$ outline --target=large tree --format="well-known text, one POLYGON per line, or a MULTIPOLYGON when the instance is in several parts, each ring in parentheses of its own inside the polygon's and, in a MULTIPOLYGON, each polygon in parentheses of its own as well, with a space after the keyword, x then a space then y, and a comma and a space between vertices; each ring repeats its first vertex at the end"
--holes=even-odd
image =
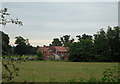
POLYGON ((51 46, 62 46, 61 41, 60 42, 59 38, 54 38, 52 42, 51 46))
POLYGON ((96 33, 98 34, 94 34, 94 41, 96 56, 96 60, 101 61, 111 61, 112 60, 110 56, 109 47, 107 37, 105 31, 102 29, 101 28, 99 32, 96 33))
POLYGON ((83 34, 82 36, 80 35, 75 36, 77 37, 79 41, 82 39, 88 39, 92 40, 92 36, 90 35, 83 34))
POLYGON ((73 37, 72 39, 70 39, 70 35, 64 35, 64 36, 60 38, 63 45, 63 46, 68 47, 72 44, 71 43, 75 42, 74 41, 73 37))
POLYGON ((9 39, 10 39, 8 35, 1 31, 0 30, 1 37, 0 35, 0 39, 2 39, 2 43, 1 41, 2 44, 1 43, 0 45, 2 45, 2 51, 2 55, 6 55, 10 54, 10 50, 11 46, 9 44, 9 39))
POLYGON ((118 26, 113 28, 109 27, 108 28, 107 33, 107 37, 109 48, 109 50, 112 61, 120 61, 119 58, 120 60, 120 27, 118 26))
POLYGON ((75 42, 71 44, 69 51, 69 60, 74 61, 79 61, 77 62, 84 61, 93 61, 95 57, 94 56, 94 47, 93 43, 89 38, 85 39, 82 37, 84 36, 82 36, 79 42, 75 42))
POLYGON ((14 38, 16 38, 15 44, 17 44, 15 48, 15 53, 20 55, 24 55, 27 54, 28 50, 28 46, 26 45, 26 41, 23 37, 19 36, 14 38))
POLYGON ((15 48, 15 53, 21 55, 30 54, 34 54, 34 47, 30 45, 29 40, 30 39, 24 39, 23 37, 19 36, 14 38, 16 38, 15 44, 17 44, 15 48))
POLYGON ((96 54, 96 57, 98 61, 120 61, 119 58, 120 60, 120 27, 116 26, 118 27, 110 28, 112 27, 108 27, 108 29, 106 33, 105 32, 102 28, 98 33, 94 35, 95 39, 94 41, 96 54))

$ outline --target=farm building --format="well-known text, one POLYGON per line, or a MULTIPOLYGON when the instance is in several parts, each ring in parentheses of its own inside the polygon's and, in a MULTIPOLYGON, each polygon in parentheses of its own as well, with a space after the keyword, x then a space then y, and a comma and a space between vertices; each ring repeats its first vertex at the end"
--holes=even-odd
POLYGON ((68 56, 69 52, 68 54, 69 47, 57 46, 42 46, 44 47, 40 47, 38 50, 40 49, 43 54, 44 58, 44 60, 67 60, 68 58, 68 56))

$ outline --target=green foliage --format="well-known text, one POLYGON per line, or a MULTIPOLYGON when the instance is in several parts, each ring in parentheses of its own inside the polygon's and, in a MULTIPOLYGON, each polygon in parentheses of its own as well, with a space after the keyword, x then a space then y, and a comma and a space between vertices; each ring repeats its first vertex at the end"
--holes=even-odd
MULTIPOLYGON (((4 68, 5 69, 7 73, 2 73, 2 80, 10 81, 16 76, 18 76, 18 71, 20 70, 16 67, 15 63, 17 62, 15 61, 11 58, 10 57, 9 55, 9 59, 10 60, 3 61, 2 59, 2 68, 4 68)), ((10 23, 15 24, 21 26, 23 25, 22 22, 17 19, 14 20, 12 19, 9 20, 5 18, 6 15, 10 15, 11 14, 7 13, 7 8, 2 9, 4 10, 0 10, 0 17, 1 15, 0 20, 0 25, 6 26, 9 22, 10 23)), ((3 55, 7 55, 11 54, 9 52, 10 47, 9 43, 9 39, 8 35, 3 33, 4 32, 0 32, 0 35, 1 33, 2 37, 0 37, 1 40, 2 38, 2 44, 0 43, 2 46, 2 53, 3 55)))
POLYGON ((103 73, 104 76, 102 78, 102 82, 114 82, 118 81, 118 77, 117 74, 114 74, 118 71, 116 71, 116 67, 112 68, 106 68, 106 69, 103 73))
POLYGON ((1 9, 0 12, 0 17, 1 15, 0 20, 0 24, 4 26, 5 26, 9 23, 15 24, 21 26, 23 25, 22 22, 17 19, 11 19, 9 20, 5 18, 5 16, 9 16, 11 14, 7 13, 7 8, 3 8, 5 9, 1 9))
POLYGON ((61 36, 59 41, 59 38, 54 38, 52 44, 49 45, 52 46, 62 46, 69 47, 71 43, 75 42, 74 41, 73 37, 72 39, 70 39, 70 35, 64 35, 62 38, 61 36))
POLYGON ((110 61, 111 58, 110 57, 109 51, 109 47, 106 35, 105 31, 102 29, 98 32, 98 33, 94 35, 95 40, 94 41, 95 48, 96 56, 97 59, 95 60, 99 61, 110 61), (110 60, 108 60, 108 59, 109 59, 110 60))
POLYGON ((60 42, 58 38, 54 38, 52 44, 52 46, 62 46, 61 41, 60 42))
POLYGON ((87 39, 92 40, 92 36, 90 35, 83 34, 82 36, 80 35, 75 36, 77 37, 79 41, 82 39, 87 39))
POLYGON ((75 78, 73 78, 67 81, 68 83, 69 84, 78 84, 78 83, 75 78))
MULTIPOLYGON (((82 36, 80 35, 75 36, 78 38, 79 42, 75 42, 71 44, 70 45, 69 56, 69 60, 74 61, 93 61, 108 62, 114 61, 115 63, 115 61, 118 62, 120 61, 119 58, 120 60, 120 27, 116 26, 118 27, 110 28, 112 27, 108 27, 108 29, 106 33, 102 28, 99 32, 96 33, 98 34, 94 34, 94 40, 93 37, 90 35, 83 34, 82 36)), ((66 36, 68 41, 69 37, 69 36, 66 36)), ((68 42, 67 44, 69 44, 68 42)))
POLYGON ((89 39, 80 39, 80 42, 75 42, 71 44, 69 51, 69 60, 74 61, 90 61, 94 60, 94 52, 93 51, 94 47, 93 42, 89 39))
POLYGON ((1 34, 0 39, 2 39, 2 45, 1 43, 2 47, 2 55, 5 55, 10 54, 11 45, 10 47, 9 43, 9 39, 10 39, 8 35, 1 31, 0 32, 0 36, 1 34))
POLYGON ((37 56, 39 60, 44 58, 43 54, 40 49, 39 51, 38 49, 37 54, 37 56))
POLYGON ((27 42, 26 39, 22 38, 24 37, 19 36, 14 38, 16 39, 15 44, 19 45, 28 43, 27 42))
POLYGON ((120 61, 119 58, 120 60, 120 51, 119 53, 120 49, 120 27, 116 26, 118 27, 110 28, 112 27, 108 27, 108 29, 106 33, 105 32, 102 28, 98 33, 94 35, 95 39, 94 41, 96 54, 97 61, 120 61))
POLYGON ((60 38, 62 43, 65 47, 69 47, 71 44, 71 43, 75 42, 74 41, 73 37, 72 39, 70 39, 70 35, 64 35, 64 36, 60 38))
POLYGON ((79 82, 85 82, 87 80, 85 78, 81 77, 79 80, 79 82))
POLYGON ((22 56, 22 55, 31 54, 35 54, 36 51, 34 47, 33 47, 29 44, 29 40, 27 39, 22 38, 24 37, 19 36, 14 38, 16 38, 15 44, 17 44, 17 45, 14 49, 14 53, 22 56))
POLYGON ((4 69, 6 70, 6 72, 5 71, 2 73, 2 79, 3 81, 12 81, 12 79, 14 79, 15 77, 18 76, 18 71, 19 71, 19 68, 18 67, 16 67, 15 63, 16 64, 16 61, 12 60, 12 58, 9 58, 10 60, 5 60, 2 63, 4 69), (4 73, 5 72, 5 73, 4 73))
POLYGON ((109 47, 109 51, 111 52, 109 52, 112 59, 112 61, 120 61, 119 58, 120 60, 120 27, 118 26, 113 28, 109 27, 108 26, 107 34, 107 38, 109 47))
POLYGON ((103 73, 103 77, 99 79, 96 79, 96 78, 92 76, 87 80, 85 79, 87 78, 80 78, 78 82, 77 79, 73 78, 67 81, 71 84, 75 84, 73 83, 79 84, 83 82, 89 83, 87 82, 94 83, 102 83, 100 82, 104 83, 104 82, 107 83, 107 82, 110 83, 114 83, 112 84, 116 83, 114 84, 118 83, 118 78, 117 71, 116 67, 112 67, 114 68, 106 68, 106 69, 103 73), (100 80, 101 80, 102 81, 100 81, 100 80))
POLYGON ((55 84, 53 82, 57 82, 55 81, 57 80, 53 77, 50 77, 49 83, 50 82, 51 82, 53 83, 51 84, 55 84))

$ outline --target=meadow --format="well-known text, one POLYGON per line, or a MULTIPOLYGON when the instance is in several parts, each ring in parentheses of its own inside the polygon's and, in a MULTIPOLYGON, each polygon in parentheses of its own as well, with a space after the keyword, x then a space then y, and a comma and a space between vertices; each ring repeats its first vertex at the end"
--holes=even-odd
MULTIPOLYGON (((68 82, 70 80, 75 80, 77 81, 82 80, 86 81, 90 79, 91 78, 96 79, 100 81, 103 76, 103 72, 107 69, 105 68, 113 68, 114 66, 117 67, 116 69, 116 73, 114 74, 118 74, 117 73, 118 63, 111 63, 95 62, 73 62, 57 61, 48 61, 26 60, 25 62, 21 62, 20 65, 18 62, 17 67, 19 67, 19 71, 20 70, 18 74, 19 74, 19 76, 14 78, 13 81, 18 82, 25 82, 23 81, 32 82, 68 82)), ((4 73, 4 70, 3 71, 4 73)))

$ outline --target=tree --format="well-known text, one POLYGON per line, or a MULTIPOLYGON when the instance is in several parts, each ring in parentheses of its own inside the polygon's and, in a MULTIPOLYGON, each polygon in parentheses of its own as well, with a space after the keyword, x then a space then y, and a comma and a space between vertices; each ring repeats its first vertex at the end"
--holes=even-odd
POLYGON ((94 47, 93 42, 89 39, 80 39, 80 42, 75 42, 70 45, 69 54, 69 60, 74 61, 79 61, 77 62, 84 61, 88 61, 86 62, 90 61, 94 61, 94 57, 95 59, 94 54, 94 47))
MULTIPOLYGON (((16 76, 18 76, 18 73, 17 73, 19 70, 15 65, 14 61, 15 62, 14 60, 6 60, 5 63, 3 60, 2 63, 2 69, 3 67, 6 71, 6 73, 3 72, 2 75, 2 82, 3 80, 10 81, 16 76)), ((7 8, 2 9, 4 10, 0 10, 0 17, 1 15, 0 20, 0 25, 3 25, 4 26, 8 23, 16 24, 20 26, 24 25, 22 23, 22 22, 17 19, 13 20, 14 19, 8 20, 4 17, 7 15, 11 15, 8 13, 7 12, 7 8)), ((2 52, 4 52, 8 49, 7 48, 5 45, 6 43, 7 47, 9 42, 8 38, 9 40, 8 36, 3 34, 3 38, 5 36, 6 39, 1 42, 2 44, 3 42, 2 47, 5 49, 2 49, 2 52)), ((9 55, 6 53, 5 53, 5 54, 9 55)), ((10 55, 9 58, 10 59, 10 55)))
POLYGON ((19 45, 24 43, 25 45, 27 41, 25 40, 27 39, 22 38, 24 37, 19 36, 14 38, 16 39, 15 44, 19 45))
POLYGON ((90 35, 83 34, 82 36, 80 35, 75 36, 77 37, 79 41, 82 39, 88 39, 92 40, 92 36, 90 35))
POLYGON ((11 14, 7 13, 7 8, 2 9, 4 10, 0 10, 0 14, 1 18, 0 19, 0 24, 4 26, 5 26, 9 23, 16 24, 20 26, 22 26, 23 25, 21 21, 20 21, 16 18, 17 19, 12 19, 8 20, 4 17, 9 15, 11 14))
POLYGON ((70 39, 70 35, 64 35, 64 36, 60 38, 62 43, 65 47, 69 47, 71 43, 75 42, 74 41, 73 37, 72 39, 70 39))
POLYGON ((54 38, 52 43, 51 46, 62 46, 61 42, 58 38, 54 38))
POLYGON ((106 35, 105 31, 102 29, 98 32, 98 33, 94 35, 94 39, 95 37, 94 42, 95 47, 96 57, 98 61, 111 61, 111 58, 109 52, 109 47, 106 35))
POLYGON ((119 61, 120 57, 120 27, 118 26, 114 27, 115 28, 108 27, 107 34, 108 46, 109 44, 108 48, 109 47, 110 56, 112 59, 112 61, 116 61, 119 62, 120 60, 119 61))
POLYGON ((1 31, 0 32, 2 38, 1 37, 0 39, 2 39, 2 44, 1 43, 2 47, 2 55, 6 55, 10 54, 10 50, 11 46, 9 44, 9 39, 10 39, 8 35, 1 31))
POLYGON ((39 46, 35 47, 33 47, 33 55, 36 55, 37 54, 37 50, 41 47, 39 46))
POLYGON ((15 48, 15 53, 22 56, 23 55, 30 54, 28 55, 32 54, 33 55, 35 51, 34 52, 34 48, 31 44, 30 46, 29 39, 24 39, 23 37, 19 36, 14 38, 16 38, 15 44, 17 44, 15 48))
POLYGON ((37 56, 39 60, 43 59, 44 57, 42 52, 40 51, 42 50, 38 50, 37 52, 37 56))
POLYGON ((96 58, 100 61, 108 61, 106 62, 110 61, 114 61, 119 62, 120 60, 119 61, 120 57, 120 28, 119 26, 115 27, 114 28, 108 27, 108 29, 106 33, 105 32, 102 28, 98 33, 94 35, 95 39, 94 41, 96 54, 96 58))
POLYGON ((19 36, 14 38, 16 38, 15 44, 17 44, 15 48, 15 53, 20 55, 24 55, 27 54, 27 50, 28 52, 27 48, 26 41, 23 37, 19 36))

